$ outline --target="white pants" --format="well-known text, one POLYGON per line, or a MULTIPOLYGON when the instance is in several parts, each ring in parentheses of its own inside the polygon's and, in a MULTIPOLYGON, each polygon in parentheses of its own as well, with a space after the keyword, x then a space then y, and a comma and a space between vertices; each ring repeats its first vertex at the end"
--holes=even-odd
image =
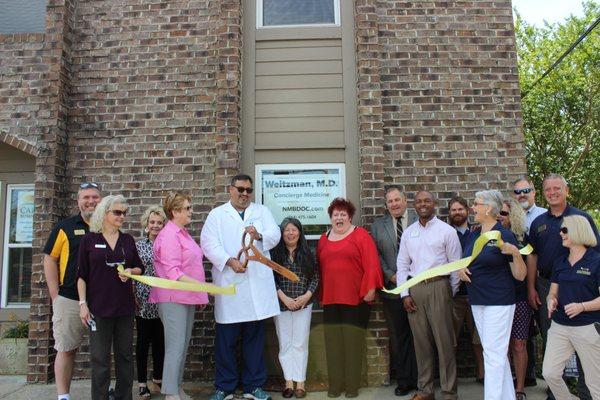
POLYGON ((306 379, 306 373, 308 358, 308 350, 312 305, 310 305, 303 309, 296 311, 285 311, 274 317, 276 331, 279 342, 279 359, 284 375, 285 380, 289 381, 304 382, 306 379))
POLYGON ((484 389, 484 396, 485 400, 515 400, 515 393, 508 356, 508 349, 514 314, 515 309, 515 305, 499 306, 491 306, 473 305, 472 308, 473 317, 477 327, 483 348, 485 380, 484 389))
POLYGON ((585 373, 586 383, 591 395, 594 400, 600 399, 600 337, 593 324, 582 326, 565 326, 552 321, 548 334, 547 344, 543 362, 543 376, 552 392, 557 400, 567 400, 576 399, 570 393, 562 377, 564 368, 569 358, 577 351, 581 364, 585 373))

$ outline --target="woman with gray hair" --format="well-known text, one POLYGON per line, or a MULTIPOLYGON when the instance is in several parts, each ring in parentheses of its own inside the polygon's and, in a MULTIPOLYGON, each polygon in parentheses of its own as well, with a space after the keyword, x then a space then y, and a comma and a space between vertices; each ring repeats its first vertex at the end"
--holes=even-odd
POLYGON ((598 241, 590 223, 583 215, 570 215, 564 217, 560 231, 563 246, 569 249, 569 254, 555 260, 552 270, 551 286, 547 298, 548 318, 552 318, 548 336, 543 365, 543 376, 557 400, 567 400, 574 399, 562 378, 564 367, 575 351, 581 360, 581 365, 586 377, 596 377, 585 381, 594 400, 600 400, 600 337, 597 331, 600 321, 600 255, 594 248, 598 241))
MULTIPOLYGON (((515 373, 515 382, 516 400, 525 400, 526 396, 524 391, 526 371, 528 360, 527 348, 526 348, 529 337, 530 325, 534 312, 527 300, 527 289, 526 282, 515 280, 516 304, 511 333, 510 346, 515 373)), ((523 248, 528 241, 526 233, 526 215, 522 206, 513 198, 504 200, 502 209, 499 214, 499 220, 504 227, 514 233, 519 248, 523 248)), ((524 260, 528 256, 523 256, 524 260)))
POLYGON ((123 266, 128 274, 139 275, 145 270, 138 255, 133 237, 120 231, 127 212, 128 205, 122 195, 112 195, 104 198, 95 209, 90 222, 90 231, 81 240, 78 257, 78 280, 77 284, 80 301, 80 317, 84 325, 90 329, 90 347, 92 378, 91 400, 105 400, 109 397, 111 345, 113 347, 116 378, 115 395, 117 399, 132 400, 133 364, 133 318, 135 311, 135 303, 132 284, 128 277, 116 271, 118 266, 123 266))
MULTIPOLYGON (((140 282, 135 282, 136 314, 136 328, 137 332, 136 349, 136 361, 138 381, 138 394, 140 398, 150 397, 151 393, 147 385, 147 363, 150 346, 152 346, 153 375, 152 379, 153 383, 160 387, 162 382, 164 355, 164 337, 163 326, 159 316, 157 304, 148 301, 151 287, 140 282)), ((166 216, 161 206, 155 205, 147 208, 141 218, 141 225, 143 229, 144 238, 136 242, 136 248, 145 268, 144 276, 155 277, 153 243, 166 222, 166 216)))
POLYGON ((467 283, 467 289, 474 319, 479 333, 484 354, 485 377, 484 388, 484 399, 489 400, 515 400, 515 394, 509 361, 507 356, 516 300, 514 279, 524 280, 526 276, 526 267, 517 247, 516 236, 498 222, 497 218, 502 208, 503 198, 500 192, 496 190, 477 191, 473 207, 474 218, 481 226, 481 230, 471 235, 465 245, 464 257, 472 254, 475 241, 482 234, 492 231, 499 231, 503 242, 501 247, 488 243, 470 264, 468 268, 459 271, 460 278, 467 283))

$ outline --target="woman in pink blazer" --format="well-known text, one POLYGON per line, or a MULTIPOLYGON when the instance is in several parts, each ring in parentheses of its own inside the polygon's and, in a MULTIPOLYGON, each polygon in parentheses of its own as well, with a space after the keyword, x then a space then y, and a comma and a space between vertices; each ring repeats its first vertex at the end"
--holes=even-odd
MULTIPOLYGON (((156 276, 180 282, 205 283, 205 275, 202 262, 203 258, 202 250, 185 228, 191 221, 192 212, 190 203, 191 197, 187 194, 179 191, 169 193, 164 200, 163 208, 169 220, 160 232, 154 242, 154 263, 156 276)), ((196 305, 203 307, 208 303, 208 297, 206 293, 184 291, 156 288, 152 288, 149 298, 151 302, 158 303, 159 314, 165 330, 165 353, 163 379, 161 392, 166 395, 165 400, 177 400, 187 397, 181 387, 186 356, 194 321, 196 305)))

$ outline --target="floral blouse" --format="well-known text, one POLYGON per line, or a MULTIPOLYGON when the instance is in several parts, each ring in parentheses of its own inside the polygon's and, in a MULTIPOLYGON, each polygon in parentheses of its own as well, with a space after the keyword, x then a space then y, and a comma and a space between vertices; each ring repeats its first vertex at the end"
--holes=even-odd
MULTIPOLYGON (((146 319, 154 319, 159 318, 157 304, 148 302, 148 298, 150 293, 151 287, 142 283, 135 281, 134 290, 136 302, 136 316, 146 319)), ((144 275, 153 277, 156 276, 153 262, 153 243, 148 238, 144 238, 136 243, 136 248, 145 268, 144 275)))

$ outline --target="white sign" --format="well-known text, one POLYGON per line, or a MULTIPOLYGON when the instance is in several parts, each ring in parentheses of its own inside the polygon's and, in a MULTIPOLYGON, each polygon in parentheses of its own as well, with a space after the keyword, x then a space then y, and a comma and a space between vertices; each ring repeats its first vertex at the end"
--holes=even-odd
POLYGON ((295 217, 303 224, 306 233, 312 238, 325 231, 326 226, 330 224, 330 219, 327 213, 327 209, 334 197, 345 197, 345 170, 343 164, 288 164, 284 165, 261 165, 256 167, 257 187, 257 201, 268 207, 279 224, 285 217, 295 217))
POLYGON ((15 239, 16 242, 23 242, 30 243, 33 239, 33 225, 34 203, 34 191, 30 190, 17 190, 17 198, 16 221, 15 226, 16 230, 15 239))

